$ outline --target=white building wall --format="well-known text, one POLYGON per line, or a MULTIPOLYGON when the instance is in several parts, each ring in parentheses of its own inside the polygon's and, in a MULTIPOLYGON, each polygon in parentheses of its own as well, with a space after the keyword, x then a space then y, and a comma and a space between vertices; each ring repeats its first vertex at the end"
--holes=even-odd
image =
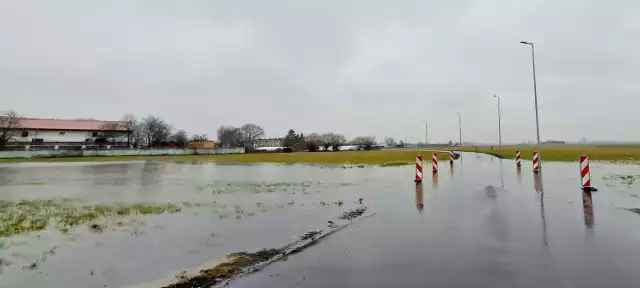
MULTIPOLYGON (((84 142, 88 138, 93 139, 93 133, 96 131, 80 131, 46 130, 42 130, 38 131, 34 130, 28 130, 28 137, 22 137, 22 132, 18 132, 18 136, 14 137, 13 141, 20 142, 31 142, 35 138, 41 138, 45 142, 84 142)), ((120 136, 118 141, 126 141, 126 132, 120 132, 121 136, 120 136)))
POLYGON ((282 145, 282 139, 280 138, 272 138, 268 139, 259 139, 255 140, 254 146, 255 148, 268 147, 281 147, 282 145))

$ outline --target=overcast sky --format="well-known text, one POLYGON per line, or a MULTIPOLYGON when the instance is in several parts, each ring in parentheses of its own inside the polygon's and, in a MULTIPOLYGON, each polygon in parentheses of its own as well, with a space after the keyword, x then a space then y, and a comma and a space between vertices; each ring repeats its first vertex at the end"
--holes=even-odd
POLYGON ((94 0, 0 0, 0 110, 16 110, 20 115, 36 117, 117 119, 129 111, 139 116, 154 114, 191 133, 207 133, 214 137, 217 126, 253 122, 264 127, 268 137, 282 136, 290 127, 299 132, 339 132, 347 136, 372 135, 381 140, 386 136, 424 142, 424 120, 429 121, 429 142, 458 140, 458 112, 462 113, 463 141, 497 142, 497 104, 493 94, 501 95, 503 142, 518 142, 536 139, 531 69, 531 49, 520 40, 535 42, 536 54, 541 138, 575 141, 584 136, 590 139, 640 140, 636 126, 640 119, 640 4, 635 1, 535 0, 430 1, 260 0, 199 0, 100 1, 94 0))

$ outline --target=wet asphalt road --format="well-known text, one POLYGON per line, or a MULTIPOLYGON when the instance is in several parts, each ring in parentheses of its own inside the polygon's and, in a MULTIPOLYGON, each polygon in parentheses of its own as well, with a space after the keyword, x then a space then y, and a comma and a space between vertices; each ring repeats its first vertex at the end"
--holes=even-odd
POLYGON ((464 155, 462 163, 457 162, 453 170, 447 165, 442 166, 436 178, 426 174, 424 183, 418 187, 408 179, 406 183, 385 189, 371 189, 386 191, 370 193, 366 200, 377 215, 357 223, 283 262, 274 263, 263 270, 233 282, 230 287, 591 287, 640 287, 640 249, 636 249, 640 239, 640 216, 623 209, 610 200, 612 192, 605 188, 593 194, 593 205, 584 207, 578 177, 566 172, 571 166, 550 163, 545 166, 542 179, 533 176, 527 162, 518 174, 513 161, 501 161, 485 156, 464 155))

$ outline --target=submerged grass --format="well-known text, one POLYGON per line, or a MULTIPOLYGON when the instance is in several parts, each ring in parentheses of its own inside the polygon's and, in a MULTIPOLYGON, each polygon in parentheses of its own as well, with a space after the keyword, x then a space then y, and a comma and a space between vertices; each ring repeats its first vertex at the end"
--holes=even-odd
POLYGON ((17 202, 0 200, 0 237, 7 237, 24 233, 38 231, 45 229, 51 224, 56 224, 57 228, 63 232, 68 231, 72 227, 80 225, 92 223, 90 227, 90 231, 101 231, 104 225, 93 223, 98 219, 115 216, 143 215, 152 214, 173 213, 181 211, 181 206, 169 203, 165 204, 156 204, 152 203, 138 204, 118 204, 87 206, 80 206, 68 200, 25 200, 17 202))
POLYGON ((199 190, 204 191, 210 190, 214 194, 223 194, 243 192, 248 193, 254 193, 258 194, 263 193, 286 192, 290 192, 294 194, 297 192, 302 192, 303 194, 307 194, 309 190, 317 186, 327 189, 335 189, 353 185, 352 183, 346 182, 303 181, 299 182, 237 182, 220 180, 216 180, 211 183, 203 185, 198 187, 199 190))
MULTIPOLYGON (((360 151, 324 152, 269 153, 243 154, 213 155, 191 155, 169 156, 121 156, 97 157, 42 158, 24 159, 0 159, 0 162, 94 162, 117 161, 135 161, 146 160, 169 161, 210 161, 222 163, 305 163, 328 164, 372 164, 386 166, 404 165, 411 163, 415 160, 415 156, 421 153, 424 157, 429 155, 434 151, 424 150, 392 149, 382 149, 384 150, 360 151)), ((438 159, 448 159, 448 154, 444 152, 439 152, 438 159)), ((425 161, 431 159, 431 157, 425 157, 425 161)))
MULTIPOLYGON (((493 155, 497 157, 511 159, 515 158, 515 154, 516 150, 520 150, 522 159, 532 159, 532 154, 534 150, 540 152, 540 158, 544 161, 564 161, 569 162, 578 161, 579 156, 583 154, 588 155, 590 160, 599 160, 615 162, 631 162, 640 161, 640 147, 634 146, 622 146, 574 145, 558 145, 548 146, 542 145, 537 149, 533 146, 511 146, 495 147, 480 146, 477 148, 469 146, 459 147, 455 147, 455 151, 475 152, 493 155)), ((445 149, 450 149, 450 147, 446 147, 445 149)))

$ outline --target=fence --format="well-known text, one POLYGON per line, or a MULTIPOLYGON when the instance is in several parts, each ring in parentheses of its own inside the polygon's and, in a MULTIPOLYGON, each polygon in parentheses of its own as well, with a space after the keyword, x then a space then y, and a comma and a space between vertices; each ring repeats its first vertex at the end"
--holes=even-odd
POLYGON ((100 156, 104 157, 113 156, 167 156, 190 155, 207 155, 230 154, 240 154, 245 153, 245 148, 221 148, 219 149, 155 149, 125 150, 92 150, 70 151, 0 151, 0 158, 47 158, 70 157, 91 157, 100 156))

